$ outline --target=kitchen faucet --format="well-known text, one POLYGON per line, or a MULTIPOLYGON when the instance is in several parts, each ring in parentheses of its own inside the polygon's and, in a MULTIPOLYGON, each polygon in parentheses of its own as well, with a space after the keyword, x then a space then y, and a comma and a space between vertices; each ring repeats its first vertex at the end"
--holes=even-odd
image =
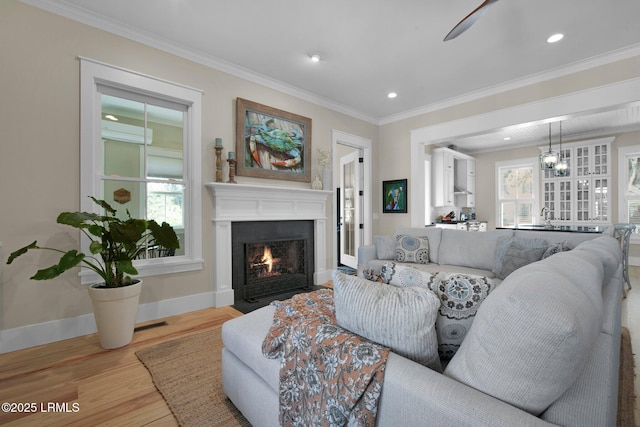
POLYGON ((549 217, 549 208, 546 206, 544 206, 541 211, 540 216, 543 217, 545 227, 550 227, 552 226, 551 221, 549 217))

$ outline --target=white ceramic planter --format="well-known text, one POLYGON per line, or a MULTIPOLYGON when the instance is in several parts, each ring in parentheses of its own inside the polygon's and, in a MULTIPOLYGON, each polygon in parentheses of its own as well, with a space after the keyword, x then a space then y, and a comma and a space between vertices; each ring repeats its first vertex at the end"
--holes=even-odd
POLYGON ((142 281, 135 284, 123 287, 115 288, 98 288, 99 284, 90 286, 89 292, 93 305, 95 318, 101 345, 104 349, 112 349, 121 347, 127 345, 132 341, 141 290, 142 281))

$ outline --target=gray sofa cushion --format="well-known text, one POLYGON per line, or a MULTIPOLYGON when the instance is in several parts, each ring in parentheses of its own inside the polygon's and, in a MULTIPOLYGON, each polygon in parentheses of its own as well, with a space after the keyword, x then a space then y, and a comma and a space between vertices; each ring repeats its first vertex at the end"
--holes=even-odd
POLYGON ((379 236, 374 236, 374 242, 376 249, 376 258, 382 260, 391 260, 395 259, 396 253, 396 240, 394 236, 381 235, 379 236))
POLYGON ((227 349, 238 357, 258 375, 275 391, 279 390, 280 379, 279 375, 280 359, 268 359, 262 355, 262 344, 272 324, 275 310, 275 306, 267 306, 230 320, 224 323, 222 327, 222 341, 227 349))
POLYGON ((545 238, 550 244, 562 242, 567 242, 569 247, 574 248, 581 243, 585 241, 594 239, 600 236, 596 233, 590 233, 568 232, 557 231, 549 232, 529 230, 514 230, 514 236, 517 237, 527 238, 538 237, 543 233, 545 238))
POLYGON ((533 238, 529 238, 507 237, 503 236, 498 238, 496 247, 495 264, 492 270, 496 277, 503 279, 517 269, 536 261, 540 260, 545 252, 548 248, 548 244, 545 240, 533 238))
POLYGON ((602 259, 604 265, 605 281, 611 279, 622 262, 622 253, 619 242, 614 238, 606 234, 595 239, 584 242, 577 246, 574 250, 590 252, 595 254, 602 259))
POLYGON ((440 372, 442 371, 438 354, 435 327, 440 300, 428 289, 414 287, 402 288, 369 281, 355 276, 348 276, 336 271, 333 276, 334 296, 337 323, 341 327, 377 343, 387 346, 394 352, 440 372))
POLYGON ((439 264, 457 265, 466 267, 477 268, 491 271, 494 266, 497 241, 500 236, 513 236, 513 230, 496 230, 484 232, 471 232, 459 230, 443 229, 442 234, 439 251, 439 264))
POLYGON ((551 257, 538 263, 526 266, 509 275, 487 298, 479 309, 472 327, 460 348, 447 367, 445 374, 463 383, 522 409, 534 415, 538 415, 563 394, 575 381, 590 356, 593 346, 599 335, 602 323, 602 295, 594 290, 600 289, 602 276, 597 274, 597 268, 589 268, 589 261, 583 260, 572 251, 551 257), (562 262, 560 255, 573 256, 578 271, 567 271, 563 274, 545 271, 556 262, 562 262))

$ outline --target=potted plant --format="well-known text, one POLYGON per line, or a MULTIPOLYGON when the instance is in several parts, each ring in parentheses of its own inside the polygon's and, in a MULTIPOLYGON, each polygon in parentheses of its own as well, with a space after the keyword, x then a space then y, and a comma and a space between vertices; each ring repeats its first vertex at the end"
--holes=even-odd
POLYGON ((39 270, 30 279, 37 280, 46 280, 55 278, 66 271, 79 265, 87 268, 98 274, 103 281, 89 287, 89 293, 93 304, 97 327, 102 347, 107 349, 121 347, 128 344, 132 339, 142 281, 129 277, 138 273, 132 262, 137 258, 152 244, 169 249, 177 249, 180 243, 173 228, 164 221, 161 226, 153 220, 133 219, 127 209, 127 219, 121 219, 116 216, 117 212, 107 202, 91 197, 93 201, 105 210, 105 215, 83 212, 61 212, 56 222, 77 228, 90 239, 89 255, 74 249, 66 251, 54 248, 38 246, 36 241, 12 253, 6 264, 11 264, 15 259, 32 249, 40 249, 58 252, 62 254, 58 263, 47 268, 39 270))

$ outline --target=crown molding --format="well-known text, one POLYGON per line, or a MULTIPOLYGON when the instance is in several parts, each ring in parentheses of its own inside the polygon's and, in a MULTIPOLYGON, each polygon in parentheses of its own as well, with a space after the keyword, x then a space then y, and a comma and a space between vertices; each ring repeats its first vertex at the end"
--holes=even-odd
POLYGON ((138 29, 104 17, 61 0, 20 0, 21 2, 85 24, 149 46, 234 76, 272 89, 352 117, 379 126, 388 124, 426 114, 446 108, 560 77, 581 71, 640 55, 640 43, 554 69, 535 74, 426 105, 400 113, 380 118, 374 117, 297 87, 209 55, 205 55, 186 46, 174 43, 138 29))
POLYGON ((454 97, 383 118, 378 121, 378 125, 384 125, 451 107, 460 104, 473 101, 512 90, 543 82, 593 68, 637 56, 640 56, 640 43, 631 46, 613 51, 584 60, 575 62, 565 66, 524 77, 490 87, 467 93, 458 97, 454 97))

